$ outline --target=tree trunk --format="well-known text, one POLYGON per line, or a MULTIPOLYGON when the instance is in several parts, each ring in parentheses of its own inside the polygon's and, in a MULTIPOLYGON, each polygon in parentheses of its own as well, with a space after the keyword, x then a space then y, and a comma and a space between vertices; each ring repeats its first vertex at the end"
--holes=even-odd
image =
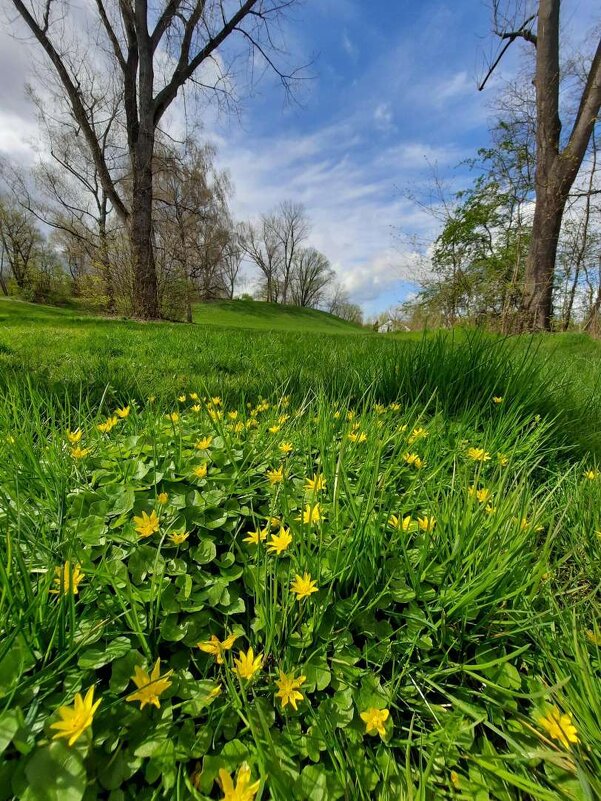
POLYGON ((134 316, 148 320, 160 318, 156 269, 154 254, 152 231, 153 189, 153 174, 152 163, 154 143, 153 131, 141 132, 134 154, 135 167, 133 171, 132 208, 130 220, 130 238, 133 262, 134 286, 134 316))
POLYGON ((4 249, 2 246, 0 253, 0 287, 4 295, 8 297, 8 290, 5 279, 3 274, 4 264, 4 249))
POLYGON ((551 330, 553 292, 556 256, 564 209, 567 198, 560 197, 560 190, 551 184, 537 195, 530 245, 526 264, 524 293, 522 303, 522 327, 529 331, 551 330))

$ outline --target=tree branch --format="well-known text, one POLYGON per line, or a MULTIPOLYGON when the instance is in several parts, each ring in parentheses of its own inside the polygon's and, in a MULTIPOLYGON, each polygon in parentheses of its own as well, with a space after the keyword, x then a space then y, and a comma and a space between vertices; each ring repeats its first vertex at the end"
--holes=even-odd
POLYGON ((100 179, 107 195, 119 216, 125 220, 129 217, 129 213, 113 182, 105 160, 94 132, 87 116, 81 95, 60 56, 46 33, 32 15, 22 0, 12 0, 13 4, 53 64, 65 89, 72 105, 74 116, 81 128, 98 170, 100 179))
MULTIPOLYGON (((260 0, 245 0, 236 13, 226 22, 218 33, 209 39, 205 45, 192 60, 188 60, 189 52, 185 63, 183 59, 184 53, 184 47, 182 46, 181 57, 169 83, 157 94, 154 103, 154 120, 156 126, 169 105, 175 98, 179 89, 193 74, 198 67, 212 54, 242 21, 260 0)), ((201 3, 199 2, 195 8, 192 16, 197 15, 201 3)), ((190 42, 194 29, 189 29, 190 42)), ((189 22, 186 29, 188 33, 189 22)))

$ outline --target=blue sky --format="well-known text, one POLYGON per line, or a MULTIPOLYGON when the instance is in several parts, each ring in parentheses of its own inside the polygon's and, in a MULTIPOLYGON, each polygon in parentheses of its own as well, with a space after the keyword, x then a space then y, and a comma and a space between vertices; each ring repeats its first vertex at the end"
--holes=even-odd
MULTIPOLYGON (((488 143, 488 120, 498 87, 514 72, 521 54, 517 45, 484 93, 476 91, 495 43, 490 33, 490 5, 482 0, 417 0, 306 0, 289 15, 283 34, 290 51, 290 62, 299 64, 316 57, 308 72, 314 76, 297 87, 297 103, 287 104, 279 83, 267 75, 243 104, 240 119, 227 119, 215 127, 221 164, 230 170, 236 189, 233 207, 243 219, 271 209, 280 199, 302 200, 313 222, 311 241, 327 254, 356 302, 370 315, 397 303, 414 290, 417 256, 397 235, 434 237, 437 223, 405 197, 407 190, 421 196, 429 191, 432 164, 451 186, 458 187, 470 178, 466 167, 460 163, 488 143)), ((565 25, 576 38, 584 34, 596 4, 587 0, 571 0, 563 14, 565 25)))
MULTIPOLYGON (((286 198, 304 202, 313 224, 310 243, 327 254, 351 296, 370 316, 402 300, 414 290, 419 259, 407 238, 434 239, 438 225, 418 206, 407 199, 407 191, 424 198, 431 187, 431 164, 451 188, 459 188, 470 179, 463 161, 488 143, 488 119, 501 83, 515 71, 522 48, 514 46, 484 93, 476 90, 495 44, 490 32, 489 0, 299 0, 287 15, 279 35, 290 53, 280 63, 298 65, 311 62, 291 104, 274 76, 267 71, 251 92, 243 92, 238 115, 214 115, 212 108, 189 102, 186 106, 187 117, 203 123, 203 135, 217 143, 219 165, 229 171, 236 190, 231 207, 238 220, 256 217, 286 198)), ((24 41, 8 36, 8 26, 0 26, 0 154, 27 163, 38 136, 33 110, 25 94, 25 81, 31 79, 32 52, 24 41)), ((590 38, 591 24, 601 22, 597 0, 563 0, 561 21, 570 40, 577 43, 590 38)), ((170 117, 175 132, 182 133, 184 105, 181 101, 170 117)))

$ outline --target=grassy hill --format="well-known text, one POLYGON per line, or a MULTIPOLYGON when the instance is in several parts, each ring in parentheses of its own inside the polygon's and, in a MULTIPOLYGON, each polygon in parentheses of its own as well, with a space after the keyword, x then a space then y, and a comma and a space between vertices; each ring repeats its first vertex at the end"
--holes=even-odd
POLYGON ((312 309, 254 301, 239 300, 197 304, 194 309, 194 322, 198 324, 264 330, 289 331, 304 331, 314 333, 365 333, 364 329, 325 312, 312 309))
MULTIPOLYGON (((234 300, 209 303, 200 303, 195 305, 193 315, 194 323, 198 325, 233 328, 246 328, 264 331, 359 334, 367 332, 359 326, 322 311, 285 305, 267 303, 258 301, 234 300)), ((76 307, 65 308, 39 305, 10 298, 0 297, 0 323, 14 321, 49 322, 61 320, 65 324, 79 324, 84 320, 94 319, 105 322, 111 318, 99 317, 76 307)))

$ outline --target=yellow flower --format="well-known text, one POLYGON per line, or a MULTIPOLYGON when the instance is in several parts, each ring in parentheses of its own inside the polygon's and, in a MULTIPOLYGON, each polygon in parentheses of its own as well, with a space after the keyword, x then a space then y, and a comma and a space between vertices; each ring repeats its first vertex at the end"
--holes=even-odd
POLYGON ((384 736, 386 732, 384 724, 388 719, 390 714, 388 709, 377 709, 372 707, 363 712, 360 713, 360 717, 366 723, 366 733, 371 734, 377 733, 381 736, 384 736))
POLYGON ((112 415, 114 416, 108 417, 106 421, 97 425, 97 429, 102 433, 107 433, 111 431, 113 427, 117 426, 118 420, 117 415, 112 415))
POLYGON ((232 648, 235 642, 241 635, 237 634, 230 634, 224 641, 220 641, 215 635, 211 635, 210 640, 197 643, 197 647, 204 652, 215 656, 217 664, 223 664, 224 660, 224 653, 232 648))
POLYGON ((292 444, 288 442, 283 442, 278 446, 281 453, 286 456, 290 454, 292 452, 293 448, 292 444))
POLYGON ((181 544, 187 540, 189 536, 189 532, 184 531, 180 532, 174 532, 169 535, 169 538, 173 544, 177 545, 181 544))
POLYGON ((184 394, 182 394, 178 396, 178 400, 181 404, 182 403, 186 401, 186 395, 184 394))
POLYGON ((69 442, 73 445, 75 445, 80 442, 82 437, 82 430, 78 428, 74 431, 66 430, 66 436, 69 442))
POLYGON ((218 406, 222 405, 222 401, 220 397, 219 396, 215 396, 210 399, 210 403, 214 406, 218 406))
POLYGON ((377 403, 374 406, 374 411, 379 415, 383 414, 386 410, 386 408, 383 404, 377 403))
POLYGON ((280 528, 279 534, 272 534, 269 542, 267 548, 270 553, 280 554, 287 550, 293 539, 288 529, 280 528))
POLYGON ((84 458, 91 452, 91 448, 82 448, 77 446, 70 449, 70 453, 73 458, 78 460, 84 458))
POLYGON ((411 434, 408 438, 408 442, 410 445, 419 439, 427 437, 429 432, 423 427, 417 427, 419 428, 414 428, 411 434))
POLYGON ((418 517, 418 525, 420 530, 427 531, 432 531, 436 525, 436 521, 434 517, 425 515, 422 517, 418 517))
POLYGON ((270 426, 268 430, 269 430, 270 433, 275 434, 279 432, 281 428, 281 426, 279 425, 272 425, 274 426, 270 426))
POLYGON ((299 601, 304 598, 308 597, 313 593, 318 592, 318 588, 315 581, 311 579, 310 573, 305 572, 303 576, 297 575, 295 577, 291 584, 291 589, 299 601))
POLYGON ((53 735, 53 739, 57 739, 64 738, 68 740, 68 745, 72 746, 83 733, 87 729, 92 725, 94 714, 101 701, 100 699, 94 702, 94 688, 93 686, 88 689, 84 699, 79 692, 75 696, 73 707, 67 706, 60 706, 57 711, 61 720, 49 725, 51 729, 56 729, 57 733, 53 735))
POLYGON ((492 495, 491 491, 486 488, 482 488, 478 489, 475 485, 468 488, 468 493, 471 497, 475 497, 479 503, 483 504, 487 503, 490 499, 492 495))
POLYGON ((168 493, 166 492, 162 492, 158 494, 157 498, 157 502, 162 505, 167 504, 169 497, 168 493))
POLYGON ((49 591, 54 594, 66 594, 71 593, 77 596, 79 584, 84 580, 84 575, 80 569, 80 564, 72 565, 68 559, 62 567, 54 567, 55 577, 52 582, 57 586, 49 591))
POLYGON ((168 414, 167 413, 166 417, 170 422, 175 423, 179 421, 180 417, 179 413, 177 412, 173 412, 168 414))
POLYGON ((301 516, 296 518, 298 521, 302 519, 302 523, 311 525, 319 523, 322 519, 320 507, 319 502, 314 505, 307 504, 301 516))
POLYGON ((199 397, 197 393, 195 392, 190 392, 189 395, 190 400, 197 401, 198 401, 199 397))
POLYGON ((493 396, 492 399, 493 403, 498 404, 499 404, 503 403, 504 399, 502 396, 493 396))
POLYGON ((201 410, 201 405, 199 404, 195 404, 191 406, 192 411, 196 413, 199 413, 201 410))
POLYGON ((591 630, 587 630, 586 635, 587 639, 594 645, 601 646, 601 633, 596 633, 591 630))
POLYGON ((278 417, 278 423, 281 425, 285 424, 289 419, 290 415, 286 414, 283 414, 278 417))
POLYGON ((563 715, 557 707, 552 707, 550 711, 544 716, 539 717, 538 722, 541 727, 548 733, 550 737, 559 741, 565 748, 570 749, 570 743, 579 743, 576 729, 572 722, 572 717, 570 713, 564 713, 563 715))
POLYGON ((150 536, 159 530, 159 519, 154 509, 149 516, 146 512, 142 512, 141 516, 134 516, 135 531, 139 534, 140 538, 145 538, 150 536))
MULTIPOLYGON (((532 527, 532 522, 526 517, 522 517, 520 521, 520 529, 523 531, 528 529, 532 527)), ((539 525, 534 528, 535 532, 543 531, 543 526, 539 525)))
POLYGON ((506 465, 510 462, 508 458, 505 454, 501 453, 497 453, 497 458, 498 462, 501 467, 508 466, 506 465))
POLYGON ((195 468, 193 472, 196 477, 200 479, 202 479, 206 477, 207 473, 207 466, 206 464, 202 464, 195 468))
POLYGON ((223 416, 223 414, 221 410, 210 408, 208 408, 208 412, 209 416, 213 421, 220 420, 223 416))
POLYGON ((251 784, 251 773, 250 768, 245 761, 239 768, 237 774, 235 787, 229 772, 224 769, 219 769, 219 780, 224 795, 222 801, 253 801, 260 785, 260 780, 251 784))
POLYGON ((195 448, 200 450, 204 450, 209 449, 213 441, 213 436, 207 436, 200 439, 196 442, 195 448))
POLYGON ((282 482, 284 477, 283 472, 283 466, 275 469, 269 470, 265 473, 268 479, 270 485, 274 485, 282 482))
POLYGON ((588 480, 593 481, 599 478, 600 474, 598 470, 595 470, 591 469, 584 472, 584 477, 588 480))
POLYGON ((239 657, 234 660, 234 668, 239 678, 248 680, 252 678, 261 668, 263 660, 263 655, 258 655, 255 657, 252 647, 250 647, 246 653, 240 652, 239 657))
POLYGON ((317 492, 324 490, 326 487, 326 480, 324 476, 320 474, 314 474, 313 479, 307 478, 305 482, 305 489, 310 491, 317 492))
POLYGON ((402 518, 392 514, 388 520, 388 524, 395 529, 399 529, 405 532, 409 531, 412 521, 410 514, 402 518))
POLYGON ((353 410, 349 410, 347 413, 346 417, 348 421, 349 421, 353 420, 355 416, 355 412, 353 410))
POLYGON ((296 712, 297 709, 297 702, 305 699, 302 693, 298 691, 305 681, 306 677, 302 675, 295 678, 293 673, 287 674, 280 670, 279 673, 279 679, 275 681, 278 691, 275 696, 281 699, 281 707, 282 709, 289 703, 296 712))
POLYGON ((363 443, 367 441, 367 435, 363 432, 349 432, 346 437, 351 441, 355 443, 363 443))
POLYGON ((401 404, 394 402, 389 405, 389 409, 392 411, 400 411, 401 407, 401 404))
POLYGON ((467 456, 474 461, 485 462, 490 460, 490 454, 482 448, 478 448, 470 447, 467 451, 467 456))
POLYGON ((262 529, 258 529, 249 533, 242 541, 254 545, 259 545, 259 543, 264 541, 267 537, 269 532, 267 528, 262 529))
POLYGON ((238 416, 238 411, 236 410, 232 410, 227 413, 228 418, 231 420, 236 420, 238 416))
POLYGON ((416 469, 420 469, 424 464, 423 460, 417 454, 413 453, 406 453, 402 456, 404 460, 407 465, 415 467, 416 469))
POLYGON ((171 670, 161 676, 160 673, 160 658, 157 659, 150 675, 137 664, 134 668, 134 674, 131 679, 138 689, 126 697, 126 701, 131 702, 140 701, 140 709, 143 709, 145 705, 150 704, 160 708, 160 696, 172 683, 169 678, 174 671, 171 670))
POLYGON ((116 409, 116 413, 118 417, 123 419, 124 418, 128 417, 130 413, 130 406, 128 405, 121 408, 116 409))
POLYGON ((460 779, 459 775, 456 771, 452 770, 451 769, 450 776, 451 782, 456 789, 460 789, 460 779))
POLYGON ((150 395, 147 399, 148 403, 152 404, 156 400, 156 396, 154 395, 150 395))

